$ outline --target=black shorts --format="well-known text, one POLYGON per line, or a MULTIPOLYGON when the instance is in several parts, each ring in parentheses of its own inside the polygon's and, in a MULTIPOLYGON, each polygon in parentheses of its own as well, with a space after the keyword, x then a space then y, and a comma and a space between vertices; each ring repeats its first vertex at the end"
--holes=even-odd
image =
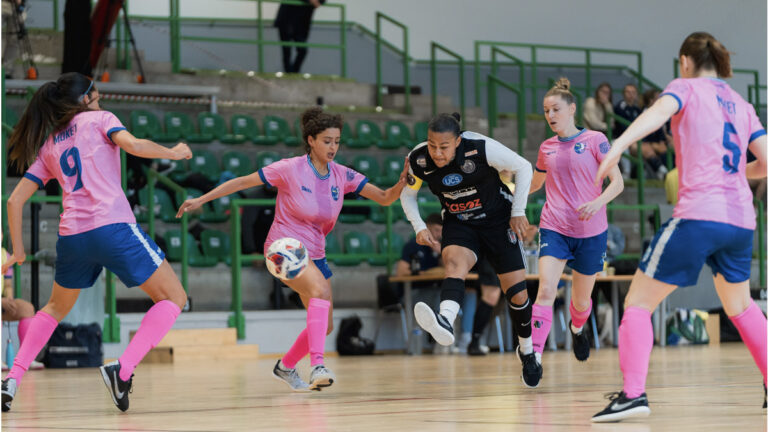
POLYGON ((512 232, 506 220, 502 223, 481 227, 471 226, 449 219, 444 221, 442 233, 442 248, 452 245, 464 247, 473 251, 480 263, 485 257, 497 275, 519 270, 525 268, 525 261, 521 242, 517 241, 516 235, 512 232))

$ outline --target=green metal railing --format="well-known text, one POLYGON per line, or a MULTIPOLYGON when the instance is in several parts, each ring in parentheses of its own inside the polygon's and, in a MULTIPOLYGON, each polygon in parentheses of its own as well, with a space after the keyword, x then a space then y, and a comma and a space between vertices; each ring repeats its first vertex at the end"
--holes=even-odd
MULTIPOLYGON (((160 174, 154 169, 146 169, 147 176, 148 200, 149 205, 148 214, 148 234, 151 238, 155 239, 155 213, 154 209, 155 205, 155 185, 157 181, 172 189, 183 202, 187 199, 187 191, 164 175, 160 174)), ((187 242, 187 238, 189 215, 185 212, 181 218, 181 282, 184 289, 188 291, 188 279, 189 255, 187 242)))
MULTIPOLYGON (((766 85, 760 84, 759 71, 754 69, 732 68, 732 72, 734 75, 739 74, 750 75, 753 79, 753 83, 747 85, 747 101, 754 106, 758 115, 760 115, 761 109, 764 105, 761 102, 759 91, 761 89, 765 89, 766 85), (753 94, 753 89, 755 89, 753 94)), ((679 58, 675 58, 673 61, 673 66, 674 78, 679 78, 680 74, 679 65, 679 58)))
POLYGON ((432 41, 430 45, 430 70, 431 82, 432 104, 432 116, 437 115, 437 61, 436 57, 439 50, 456 59, 458 63, 459 100, 462 128, 464 127, 465 119, 465 86, 464 71, 465 65, 464 58, 455 52, 436 42, 432 41))
MULTIPOLYGON (((630 154, 622 154, 622 158, 630 160, 635 166, 637 174, 637 202, 640 206, 644 205, 645 196, 644 192, 645 186, 645 177, 644 162, 642 154, 642 148, 643 144, 641 140, 636 141, 637 149, 637 153, 634 157, 630 154)), ((625 126, 632 124, 625 119, 608 111, 607 115, 608 123, 607 137, 609 141, 613 141, 612 129, 610 120, 621 123, 625 126)), ((645 239, 645 216, 644 209, 639 208, 638 213, 640 233, 640 238, 645 239)))
MULTIPOLYGON (((517 101, 518 153, 522 156, 522 149, 521 145, 522 141, 527 135, 525 109, 525 75, 524 71, 525 67, 523 61, 507 52, 495 46, 491 47, 491 75, 497 78, 499 77, 499 63, 496 56, 502 56, 512 61, 515 66, 518 67, 518 77, 517 92, 515 92, 517 96, 517 101)), ((489 108, 489 131, 491 131, 491 117, 493 120, 493 126, 496 126, 497 117, 497 113, 492 117, 489 108)), ((497 102, 494 89, 493 104, 495 110, 497 102)), ((491 86, 489 77, 489 96, 491 93, 491 86)))
MULTIPOLYGON (((235 328, 239 339, 245 339, 245 318, 243 313, 242 294, 242 265, 256 261, 264 260, 264 254, 250 254, 246 255, 242 254, 241 221, 240 208, 244 206, 275 206, 275 199, 233 199, 230 204, 231 216, 231 270, 232 296, 231 305, 232 313, 228 320, 229 327, 235 328)), ((383 254, 327 254, 326 259, 331 260, 342 257, 346 257, 364 259, 385 257, 387 262, 387 274, 391 273, 393 263, 399 251, 392 251, 392 227, 393 221, 392 206, 399 205, 398 201, 385 208, 386 220, 387 252, 383 254)), ((344 207, 376 207, 380 204, 370 201, 351 201, 343 203, 344 207)))
POLYGON ((391 49, 402 56, 403 66, 403 75, 405 99, 405 112, 411 114, 410 93, 411 95, 410 82, 410 67, 409 44, 409 32, 408 27, 404 24, 387 15, 380 12, 376 12, 375 24, 376 44, 376 73, 377 95, 377 105, 382 107, 383 101, 382 62, 382 47, 383 43, 382 32, 382 20, 387 21, 401 29, 403 36, 403 48, 400 50, 390 46, 391 49))
MULTIPOLYGON (((474 49, 475 55, 475 102, 478 107, 480 103, 481 85, 482 87, 480 70, 481 50, 482 46, 495 47, 526 48, 529 50, 531 74, 530 81, 533 85, 525 87, 532 89, 531 106, 531 111, 536 113, 536 90, 538 86, 538 81, 537 68, 543 65, 538 62, 537 57, 541 50, 558 51, 576 51, 583 52, 585 56, 586 80, 586 94, 590 94, 592 90, 592 70, 597 68, 598 65, 594 65, 592 59, 592 53, 606 54, 627 55, 635 56, 637 60, 636 76, 642 77, 642 52, 638 51, 600 48, 566 46, 539 44, 533 44, 495 41, 484 41, 475 41, 474 49)), ((638 90, 642 92, 644 82, 648 83, 648 79, 642 80, 638 79, 638 90)))
MULTIPOLYGON (((273 3, 308 6, 305 2, 285 0, 243 0, 257 3, 257 15, 256 22, 258 35, 256 39, 209 37, 181 35, 181 22, 201 21, 201 18, 181 17, 180 0, 169 0, 170 12, 167 18, 162 17, 132 16, 133 19, 168 21, 170 28, 170 48, 172 68, 173 72, 177 73, 181 71, 181 40, 192 41, 222 43, 232 43, 258 45, 258 73, 264 73, 264 46, 299 47, 340 50, 340 73, 342 77, 347 77, 346 52, 346 5, 335 3, 325 3, 324 7, 338 8, 340 13, 340 39, 339 44, 324 44, 301 42, 288 42, 263 40, 264 21, 262 17, 262 3, 273 3)), ((211 20, 209 17, 202 20, 211 20)))
POLYGON ((497 85, 511 91, 517 95, 517 119, 518 123, 517 140, 517 151, 519 155, 524 157, 525 125, 526 118, 524 106, 522 106, 524 89, 521 89, 512 84, 506 82, 493 75, 488 75, 487 81, 488 83, 487 89, 488 117, 488 136, 493 138, 494 134, 494 129, 497 124, 498 118, 497 85))

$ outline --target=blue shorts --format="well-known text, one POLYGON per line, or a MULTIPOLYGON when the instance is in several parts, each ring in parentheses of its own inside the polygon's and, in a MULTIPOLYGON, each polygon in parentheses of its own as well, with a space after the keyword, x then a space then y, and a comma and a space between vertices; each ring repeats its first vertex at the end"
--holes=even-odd
POLYGON ((603 270, 607 246, 607 231, 592 237, 582 238, 577 238, 566 236, 555 231, 546 229, 540 229, 539 248, 539 256, 552 256, 559 259, 566 259, 568 266, 579 273, 586 275, 592 275, 603 270))
POLYGON ((659 281, 679 286, 691 286, 696 284, 701 268, 704 263, 710 266, 714 275, 721 274, 728 283, 740 283, 750 279, 754 231, 719 222, 671 218, 658 231, 643 256, 639 267, 645 274, 659 281))
POLYGON ((320 259, 314 259, 312 260, 316 266, 321 272, 325 278, 326 279, 330 279, 333 275, 332 271, 331 270, 328 265, 326 258, 322 258, 320 259))
POLYGON ((145 232, 137 224, 117 223, 104 226, 78 234, 66 236, 60 235, 56 244, 57 255, 55 271, 55 280, 61 287, 78 289, 91 287, 94 283, 104 267, 113 272, 128 287, 138 286, 144 283, 157 269, 165 258, 165 254, 145 232))

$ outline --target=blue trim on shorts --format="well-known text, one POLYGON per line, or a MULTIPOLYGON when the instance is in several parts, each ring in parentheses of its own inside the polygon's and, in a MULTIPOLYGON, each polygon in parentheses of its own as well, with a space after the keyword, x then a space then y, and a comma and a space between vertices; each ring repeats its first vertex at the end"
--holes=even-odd
POLYGON ((665 95, 668 95, 673 97, 677 100, 679 107, 675 114, 679 113, 682 108, 683 108, 683 104, 679 96, 673 93, 667 92, 666 92, 659 95, 659 98, 665 95))
POLYGON ((265 185, 271 188, 272 187, 273 187, 267 180, 265 177, 262 169, 260 169, 257 171, 260 178, 265 185))
POLYGON ((325 258, 317 259, 313 259, 312 261, 321 272, 325 278, 326 279, 330 279, 333 275, 333 274, 327 263, 327 259, 324 257, 325 258))
POLYGON ((39 188, 40 189, 44 189, 44 184, 41 179, 32 174, 27 172, 22 176, 38 184, 39 188))
POLYGON ((369 178, 365 177, 364 178, 358 186, 356 190, 355 189, 355 194, 359 194, 362 190, 365 185, 369 182, 369 178))
POLYGON ((656 234, 645 252, 639 265, 639 269, 652 278, 662 282, 683 287, 696 285, 702 266, 706 263, 712 270, 713 275, 721 274, 728 283, 741 283, 750 279, 754 231, 720 222, 676 218, 672 218, 665 222, 656 234))
POLYGON ((56 246, 57 254, 54 279, 61 287, 76 289, 88 288, 92 286, 104 267, 113 272, 128 287, 139 286, 152 276, 165 259, 165 254, 155 243, 137 224, 115 223, 77 234, 59 237, 56 246))
POLYGON ((111 136, 114 133, 123 130, 128 130, 124 127, 115 127, 110 129, 109 129, 106 134, 110 140, 111 141, 114 143, 111 136))
POLYGON ((542 228, 539 230, 540 236, 539 256, 552 256, 558 259, 562 259, 567 260, 567 265, 574 270, 585 275, 592 275, 603 270, 604 262, 606 257, 607 241, 607 230, 602 233, 595 236, 584 238, 576 238, 567 236, 552 230, 542 228))
POLYGON ((748 141, 748 143, 750 143, 756 139, 762 136, 764 136, 766 135, 766 131, 767 130, 763 129, 753 133, 750 137, 748 141))

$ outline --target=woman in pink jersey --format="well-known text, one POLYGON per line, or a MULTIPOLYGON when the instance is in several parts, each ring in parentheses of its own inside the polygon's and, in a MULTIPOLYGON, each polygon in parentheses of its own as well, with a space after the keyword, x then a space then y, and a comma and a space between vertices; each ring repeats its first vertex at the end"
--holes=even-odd
POLYGON ((345 194, 355 192, 386 207, 397 200, 405 184, 408 167, 407 163, 398 183, 385 191, 369 183, 367 178, 351 169, 333 162, 339 148, 343 122, 341 116, 325 113, 319 108, 311 108, 302 114, 301 123, 306 155, 282 160, 269 165, 249 175, 230 180, 198 198, 188 200, 180 207, 177 217, 188 211, 196 209, 208 201, 248 188, 262 185, 275 186, 278 191, 275 217, 264 246, 265 252, 275 240, 286 237, 298 239, 306 248, 312 261, 298 278, 282 281, 300 295, 307 310, 307 326, 284 357, 276 363, 272 373, 276 378, 284 381, 295 391, 317 390, 332 385, 335 375, 323 365, 325 339, 332 329, 332 294, 329 280, 332 275, 325 258, 325 237, 333 228, 340 212, 345 194), (302 380, 294 367, 309 352, 312 368, 309 385, 302 380))
POLYGON ((533 327, 532 331, 533 345, 539 361, 551 327, 553 307, 558 285, 566 263, 573 269, 572 299, 569 306, 571 317, 570 329, 575 357, 580 361, 586 361, 589 356, 590 342, 583 327, 592 310, 591 296, 597 273, 602 270, 607 244, 607 227, 606 205, 622 192, 624 185, 618 166, 609 172, 610 183, 604 190, 593 182, 598 166, 610 149, 607 139, 601 132, 576 128, 574 116, 576 109, 568 78, 561 78, 545 96, 543 106, 546 119, 555 136, 544 141, 540 146, 530 191, 537 191, 546 182, 546 202, 542 210, 540 226, 539 268, 540 280, 538 295, 532 313, 533 327))
POLYGON ((624 379, 623 391, 610 394, 611 401, 605 409, 592 417, 593 422, 617 421, 634 416, 647 416, 650 412, 645 391, 645 384, 653 341, 651 314, 663 299, 677 287, 694 285, 704 262, 712 268, 716 290, 729 317, 736 327, 762 373, 764 385, 766 376, 766 318, 750 297, 749 283, 755 222, 752 194, 746 178, 764 178, 766 174, 766 133, 751 105, 746 102, 721 79, 731 77, 729 51, 709 33, 697 32, 686 37, 679 51, 681 78, 671 82, 654 105, 642 114, 617 140, 601 164, 596 177, 597 182, 616 166, 622 152, 632 143, 655 131, 671 118, 679 180, 679 199, 671 219, 663 225, 644 254, 625 301, 625 311, 619 331, 619 360, 624 379), (746 164, 747 147, 758 159, 746 164))
POLYGON ((193 156, 185 143, 170 149, 132 136, 112 113, 100 110, 98 91, 91 80, 79 73, 66 73, 56 81, 43 84, 34 95, 10 138, 10 163, 28 169, 8 200, 8 216, 13 254, 1 268, 4 273, 11 265, 24 263, 26 256, 22 235, 22 209, 25 202, 50 179, 57 179, 63 190, 63 210, 61 214, 53 290, 49 302, 35 315, 9 373, 2 382, 2 411, 8 411, 22 377, 32 361, 48 340, 58 324, 69 312, 77 300, 80 290, 92 286, 104 266, 116 274, 128 287, 139 286, 155 301, 119 360, 101 367, 101 374, 116 406, 123 411, 128 409, 134 369, 150 349, 157 344, 172 326, 187 301, 185 292, 161 250, 138 226, 121 186, 120 149, 136 156, 147 158, 188 159, 193 156))

